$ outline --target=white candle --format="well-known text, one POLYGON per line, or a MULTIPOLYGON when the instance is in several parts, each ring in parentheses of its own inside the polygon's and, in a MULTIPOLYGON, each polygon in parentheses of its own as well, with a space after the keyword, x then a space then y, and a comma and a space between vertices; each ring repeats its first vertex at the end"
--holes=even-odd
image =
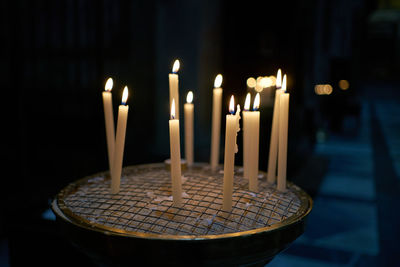
POLYGON ((288 122, 289 100, 289 93, 285 93, 286 89, 286 75, 284 75, 282 84, 282 88, 283 92, 280 97, 280 108, 279 131, 279 136, 278 171, 277 190, 282 192, 286 191, 286 182, 287 160, 287 153, 288 131, 288 122))
POLYGON ((126 130, 127 120, 129 107, 126 103, 128 95, 128 88, 129 87, 125 86, 123 93, 121 106, 119 106, 117 126, 114 155, 113 157, 112 172, 111 179, 112 177, 111 186, 111 192, 114 194, 118 193, 120 189, 120 181, 122 169, 124 149, 126 130))
POLYGON ((169 76, 169 85, 170 107, 172 103, 173 98, 175 101, 175 111, 176 115, 175 118, 179 120, 179 77, 177 73, 180 67, 180 63, 179 60, 175 60, 174 64, 173 65, 172 72, 169 76))
POLYGON ((223 91, 221 87, 222 81, 222 75, 218 74, 215 79, 214 84, 213 94, 212 117, 212 122, 211 145, 210 163, 212 171, 215 171, 218 165, 219 161, 220 140, 221 116, 222 95, 223 91))
POLYGON ((192 91, 189 91, 186 99, 187 103, 184 104, 184 109, 185 131, 185 153, 186 159, 188 166, 192 166, 194 161, 194 133, 193 129, 194 119, 194 106, 192 102, 193 98, 193 94, 192 91))
POLYGON ((279 121, 279 110, 280 110, 279 106, 280 96, 282 92, 281 87, 281 70, 279 69, 277 74, 276 83, 275 99, 274 104, 273 116, 271 133, 270 140, 270 145, 267 176, 267 181, 270 183, 275 183, 276 179, 276 175, 277 159, 278 153, 279 121))
POLYGON ((245 111, 243 111, 243 125, 244 147, 244 176, 249 179, 249 190, 257 192, 258 190, 258 183, 259 143, 259 135, 260 113, 258 110, 260 102, 260 96, 258 92, 255 98, 253 107, 253 111, 249 111, 250 105, 250 94, 247 95, 245 103, 245 111))
POLYGON ((250 136, 248 128, 247 120, 247 116, 249 112, 250 106, 251 96, 249 92, 246 96, 245 102, 243 108, 242 114, 243 118, 243 174, 244 178, 249 178, 249 151, 250 139, 249 141, 250 136))
POLYGON ((170 170, 172 185, 173 206, 180 206, 182 202, 181 169, 180 141, 179 126, 179 119, 176 119, 175 107, 175 101, 173 98, 171 105, 171 118, 169 121, 170 146, 170 157, 171 161, 170 170))
POLYGON ((232 207, 233 180, 234 176, 234 160, 235 154, 238 150, 237 145, 237 133, 240 129, 239 125, 240 115, 240 105, 237 106, 237 110, 235 115, 233 115, 234 111, 234 97, 232 96, 230 101, 229 110, 231 114, 226 115, 226 128, 225 143, 224 166, 223 194, 223 210, 228 212, 231 211, 232 207))
POLYGON ((113 157, 115 144, 115 134, 113 113, 112 96, 111 91, 113 86, 113 82, 112 78, 109 78, 106 83, 105 87, 105 91, 102 94, 103 99, 104 113, 106 133, 107 146, 108 154, 109 165, 110 175, 111 173, 112 165, 113 161, 113 157))

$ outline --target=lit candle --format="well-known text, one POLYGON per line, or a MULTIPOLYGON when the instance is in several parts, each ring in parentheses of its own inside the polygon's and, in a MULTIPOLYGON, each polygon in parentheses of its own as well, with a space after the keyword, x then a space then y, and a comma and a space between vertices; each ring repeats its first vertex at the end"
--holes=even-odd
POLYGON ((276 175, 277 159, 278 153, 279 121, 279 110, 280 110, 279 106, 280 96, 282 92, 281 87, 282 78, 281 77, 281 70, 279 69, 277 73, 276 84, 275 98, 274 105, 272 125, 270 140, 270 145, 267 176, 267 181, 270 183, 275 183, 276 179, 276 175))
POLYGON ((176 118, 175 106, 175 99, 172 99, 171 108, 171 118, 169 121, 170 146, 170 157, 171 161, 170 170, 172 185, 173 206, 180 206, 182 202, 181 173, 180 136, 179 133, 179 119, 176 118))
POLYGON ((192 91, 189 91, 186 99, 187 103, 184 104, 184 109, 185 131, 185 154, 188 166, 192 166, 194 161, 194 146, 193 142, 194 136, 193 130, 194 112, 194 106, 192 102, 193 100, 193 95, 192 91))
POLYGON ((111 174, 112 165, 113 161, 113 157, 115 142, 115 134, 113 113, 112 96, 111 91, 113 86, 113 82, 112 78, 109 78, 106 83, 105 87, 105 91, 102 93, 104 110, 105 125, 106 131, 106 135, 108 155, 110 174, 111 174))
POLYGON ((253 105, 253 111, 249 111, 250 105, 250 94, 249 92, 246 98, 245 105, 243 113, 243 125, 244 157, 243 161, 244 167, 244 176, 249 179, 249 190, 258 192, 258 180, 259 146, 259 135, 260 113, 258 110, 260 103, 260 96, 257 92, 253 105))
POLYGON ((286 191, 286 182, 287 160, 287 153, 288 131, 288 122, 289 100, 289 93, 286 93, 286 75, 284 75, 282 83, 282 93, 280 97, 279 133, 279 150, 278 157, 279 155, 278 164, 278 172, 277 189, 282 192, 286 191))
POLYGON ((244 178, 249 178, 249 151, 250 139, 249 141, 250 136, 248 128, 247 119, 247 113, 249 113, 251 97, 250 93, 247 93, 242 113, 243 117, 243 174, 244 178))
POLYGON ((180 67, 180 63, 179 60, 175 60, 174 65, 173 63, 172 73, 169 74, 169 89, 170 103, 170 107, 174 98, 175 100, 175 110, 176 114, 175 118, 179 120, 179 77, 177 73, 180 67))
POLYGON ((220 87, 222 83, 222 75, 218 74, 215 79, 214 84, 213 95, 212 118, 212 122, 211 145, 211 150, 210 161, 211 168, 214 172, 218 165, 219 161, 220 139, 221 117, 222 94, 223 92, 222 88, 220 87))
POLYGON ((228 212, 231 211, 232 207, 233 180, 234 176, 234 160, 235 154, 238 150, 237 145, 237 134, 240 130, 239 124, 240 116, 240 105, 237 105, 237 110, 234 116, 234 97, 232 96, 230 101, 229 110, 231 114, 226 115, 226 128, 225 143, 224 166, 223 194, 223 210, 228 212))
POLYGON ((119 107, 118 114, 117 129, 116 134, 114 156, 113 155, 112 173, 111 190, 113 194, 119 193, 120 187, 120 181, 122 169, 124 148, 126 131, 127 120, 129 107, 126 103, 128 96, 128 88, 129 87, 125 86, 123 93, 121 105, 119 107))

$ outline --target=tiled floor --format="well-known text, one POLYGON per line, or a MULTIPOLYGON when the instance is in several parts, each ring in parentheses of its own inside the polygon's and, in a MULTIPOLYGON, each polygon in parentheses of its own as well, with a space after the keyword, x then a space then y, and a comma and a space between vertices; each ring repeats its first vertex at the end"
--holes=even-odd
POLYGON ((392 183, 393 176, 400 178, 400 101, 381 97, 377 99, 373 101, 364 101, 362 109, 360 134, 356 137, 348 137, 332 136, 324 143, 316 145, 315 154, 324 156, 329 159, 329 165, 314 199, 314 208, 309 217, 306 232, 285 251, 277 256, 268 266, 400 266, 400 262, 394 252, 398 246, 396 238, 392 235, 399 237, 396 224, 400 219, 397 209, 393 209, 399 201, 400 196, 399 183, 392 183), (387 145, 388 155, 384 168, 380 161, 384 160, 382 156, 387 145), (391 165, 395 171, 390 172, 391 165))

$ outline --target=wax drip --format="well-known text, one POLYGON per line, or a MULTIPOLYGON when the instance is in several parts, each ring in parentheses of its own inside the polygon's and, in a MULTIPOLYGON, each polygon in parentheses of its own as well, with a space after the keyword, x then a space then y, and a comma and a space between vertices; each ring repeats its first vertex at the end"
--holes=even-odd
POLYGON ((236 112, 235 117, 236 115, 236 125, 237 129, 236 127, 235 143, 235 153, 239 152, 238 151, 237 139, 237 135, 240 130, 240 126, 239 122, 241 117, 240 118, 240 114, 241 108, 240 110, 240 106, 238 103, 236 112))

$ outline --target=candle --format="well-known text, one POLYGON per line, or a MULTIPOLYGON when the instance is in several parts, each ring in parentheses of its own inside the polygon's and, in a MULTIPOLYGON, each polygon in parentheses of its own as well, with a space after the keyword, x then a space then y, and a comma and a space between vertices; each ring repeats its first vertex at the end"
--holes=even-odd
POLYGON ((171 118, 169 121, 170 146, 170 157, 171 161, 170 170, 172 185, 173 206, 180 206, 182 202, 181 176, 181 163, 180 146, 179 123, 179 119, 176 118, 175 103, 175 99, 172 99, 171 108, 171 118))
POLYGON ((284 75, 282 85, 282 93, 280 97, 279 133, 279 150, 278 157, 279 155, 278 164, 278 170, 277 189, 282 192, 286 191, 286 182, 287 160, 287 153, 288 131, 288 122, 289 100, 289 93, 286 93, 286 75, 284 75))
POLYGON ((170 107, 174 98, 175 100, 175 114, 176 112, 175 118, 179 120, 179 77, 177 73, 180 67, 180 63, 179 60, 175 60, 174 64, 173 65, 172 72, 169 76, 169 89, 170 103, 170 107))
POLYGON ((115 134, 113 113, 112 96, 111 91, 113 86, 113 82, 112 78, 109 78, 106 83, 105 87, 105 91, 102 93, 103 101, 104 113, 106 133, 107 147, 108 153, 108 157, 110 173, 111 174, 112 165, 113 161, 114 148, 115 144, 115 134))
POLYGON ((248 130, 247 117, 247 113, 249 112, 250 106, 251 96, 249 92, 246 96, 246 97, 242 113, 243 117, 243 174, 244 178, 249 178, 249 155, 248 157, 250 140, 249 141, 250 135, 248 130))
POLYGON ((215 79, 214 84, 213 94, 212 117, 212 122, 211 145, 211 150, 210 161, 211 168, 214 172, 218 165, 219 161, 220 139, 221 115, 222 95, 223 91, 221 87, 222 81, 222 75, 218 74, 215 79))
POLYGON ((192 91, 189 91, 186 99, 187 103, 184 104, 184 109, 185 131, 185 154, 188 166, 192 166, 194 161, 194 146, 193 142, 194 136, 193 130, 194 110, 194 106, 192 102, 193 98, 193 95, 192 91))
POLYGON ((120 189, 120 181, 122 169, 124 148, 126 131, 127 119, 129 107, 126 103, 128 95, 128 88, 129 87, 125 86, 123 93, 121 106, 119 106, 117 126, 114 155, 113 157, 112 172, 111 179, 112 177, 111 186, 111 192, 114 194, 118 193, 120 189))
POLYGON ((260 113, 258 110, 260 102, 260 96, 257 92, 253 105, 253 111, 249 111, 250 105, 250 94, 248 94, 246 98, 245 105, 243 113, 243 127, 244 155, 244 176, 249 179, 249 190, 258 192, 258 180, 259 146, 259 135, 260 113))
POLYGON ((279 69, 277 73, 276 84, 275 98, 274 105, 272 125, 270 140, 270 145, 269 156, 267 176, 267 181, 270 183, 275 183, 276 179, 277 155, 278 157, 278 139, 279 133, 278 135, 279 127, 279 110, 280 110, 279 106, 280 96, 282 92, 281 87, 281 70, 279 69))
POLYGON ((232 96, 230 101, 229 110, 231 114, 226 115, 226 128, 225 143, 224 166, 223 191, 223 210, 229 212, 232 208, 233 179, 234 175, 234 157, 238 150, 237 145, 237 132, 241 129, 239 128, 240 112, 240 107, 238 104, 236 113, 234 116, 234 97, 232 96))

